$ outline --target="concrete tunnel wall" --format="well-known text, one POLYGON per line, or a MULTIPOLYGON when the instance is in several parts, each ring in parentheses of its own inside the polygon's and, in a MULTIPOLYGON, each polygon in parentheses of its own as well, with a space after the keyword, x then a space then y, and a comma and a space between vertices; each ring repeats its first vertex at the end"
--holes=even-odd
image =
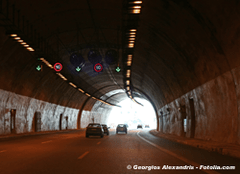
POLYGON ((191 137, 191 124, 192 124, 190 103, 189 99, 193 99, 194 104, 195 122, 194 134, 194 138, 206 140, 211 140, 219 142, 224 142, 236 144, 240 144, 240 122, 239 111, 240 105, 239 101, 240 97, 240 67, 234 69, 230 72, 227 72, 220 76, 204 84, 189 92, 177 99, 161 108, 158 113, 161 121, 162 118, 162 125, 160 122, 160 129, 165 133, 181 136, 191 137), (186 129, 186 133, 184 133, 183 124, 183 120, 186 115, 187 122, 186 129), (167 108, 169 108, 169 112, 168 113, 167 108), (184 107, 186 108, 184 112, 184 107))
MULTIPOLYGON (((10 126, 11 118, 11 110, 16 110, 15 121, 15 133, 25 133, 34 132, 34 120, 36 113, 40 113, 41 117, 41 131, 50 131, 62 129, 77 129, 79 111, 87 97, 72 87, 55 74, 51 69, 43 65, 43 72, 38 72, 35 68, 37 64, 41 63, 28 51, 7 36, 4 28, 0 28, 0 134, 7 134, 11 133, 10 126), (68 117, 68 121, 66 121, 66 117, 68 117), (62 119, 59 118, 61 114, 62 119)), ((92 100, 85 109, 89 111, 95 102, 92 100)))
MULTIPOLYGON (((239 26, 239 10, 232 0, 229 4, 222 0, 221 3, 215 2, 208 3, 208 10, 203 6, 193 3, 193 5, 200 13, 194 16, 189 6, 181 6, 180 1, 171 1, 169 7, 175 10, 164 9, 152 7, 156 7, 155 3, 146 2, 144 9, 147 15, 143 15, 141 21, 145 22, 139 29, 142 38, 138 40, 135 50, 138 61, 133 62, 133 85, 144 90, 153 101, 158 111, 160 129, 165 133, 196 138, 206 140, 213 140, 219 142, 225 141, 229 143, 240 144, 239 82, 240 67, 239 50, 240 43, 239 26), (192 112, 190 107, 189 98, 193 98, 195 118, 195 131, 193 136, 191 116, 192 112), (159 18, 159 23, 149 19, 159 16, 165 18, 165 13, 170 15, 169 25, 162 25, 163 19, 159 18), (187 121, 186 134, 183 130, 183 120, 185 114, 187 121), (204 23, 198 15, 203 13, 203 17, 209 22, 204 23), (179 106, 185 106, 186 112, 178 111, 179 106), (172 19, 178 19, 179 25, 172 19), (163 59, 162 55, 166 55, 167 59, 163 59), (179 32, 171 29, 178 28, 179 32), (171 38, 165 37, 164 32, 171 38), (148 57, 152 58, 149 63, 148 57), (179 13, 171 13, 175 11, 179 13)), ((73 129, 77 128, 77 117, 82 119, 81 123, 83 127, 89 122, 94 101, 88 102, 86 106, 82 107, 87 97, 78 92, 58 77, 48 68, 44 66, 44 71, 40 73, 36 71, 34 66, 36 62, 31 54, 7 36, 4 29, 0 27, 0 65, 1 113, 0 120, 1 134, 8 133, 10 110, 16 108, 16 116, 17 134, 32 131, 31 123, 35 112, 42 111, 42 130, 54 130, 58 127, 60 114, 69 117, 69 124, 73 129)), ((98 109, 98 118, 101 122, 100 114, 103 109, 98 109)), ((108 109, 103 111, 107 113, 108 109)))
POLYGON ((0 120, 0 134, 10 134, 11 132, 10 123, 11 125, 11 110, 14 109, 16 110, 15 127, 16 128, 15 133, 20 133, 35 132, 34 127, 34 117, 36 112, 39 112, 41 116, 41 127, 40 131, 50 131, 62 129, 62 130, 66 129, 76 129, 77 127, 76 122, 78 115, 79 110, 77 109, 62 106, 47 102, 46 102, 25 96, 19 95, 18 94, 3 90, 0 90, 0 111, 1 115, 0 120), (60 126, 60 119, 61 121, 61 129, 60 126), (62 121, 60 118, 62 114, 62 121), (67 116, 68 122, 66 119, 67 116))

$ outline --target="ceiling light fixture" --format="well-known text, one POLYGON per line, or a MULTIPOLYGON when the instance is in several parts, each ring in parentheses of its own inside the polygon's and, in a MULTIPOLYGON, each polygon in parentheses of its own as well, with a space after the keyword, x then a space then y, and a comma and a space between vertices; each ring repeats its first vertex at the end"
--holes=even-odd
POLYGON ((83 93, 85 92, 81 89, 79 88, 78 88, 79 91, 83 93))
POLYGON ((134 9, 141 9, 141 6, 133 6, 134 9))
POLYGON ((30 47, 26 48, 30 51, 36 51, 32 48, 30 47))
POLYGON ((87 93, 84 94, 87 95, 89 97, 91 97, 91 95, 87 93))
POLYGON ((140 13, 140 9, 135 9, 131 11, 133 12, 131 13, 138 14, 140 13))
POLYGON ((129 48, 133 48, 134 46, 134 44, 133 43, 129 43, 128 46, 129 48))
POLYGON ((55 73, 58 75, 64 80, 66 81, 67 80, 62 74, 58 73, 55 73))
POLYGON ((12 34, 9 36, 13 37, 17 37, 17 34, 12 34))
POLYGON ((75 88, 76 88, 78 87, 71 82, 68 83, 75 88))
POLYGON ((128 2, 131 4, 142 4, 142 1, 135 1, 133 2, 128 2))

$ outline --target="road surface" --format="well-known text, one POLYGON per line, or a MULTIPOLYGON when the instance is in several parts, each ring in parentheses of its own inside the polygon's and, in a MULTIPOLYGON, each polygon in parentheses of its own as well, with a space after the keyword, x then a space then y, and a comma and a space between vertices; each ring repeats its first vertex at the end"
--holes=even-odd
POLYGON ((137 173, 147 173, 188 174, 186 173, 201 174, 237 173, 240 174, 240 159, 230 157, 184 145, 179 144, 174 142, 151 135, 147 129, 139 130, 129 130, 127 134, 122 133, 116 134, 115 130, 111 130, 109 136, 105 135, 104 138, 96 137, 85 138, 85 131, 74 131, 66 133, 59 133, 31 136, 8 138, 0 138, 0 173, 3 174, 87 174, 114 174, 137 173), (207 170, 208 167, 216 168, 224 166, 234 166, 235 170, 207 170))

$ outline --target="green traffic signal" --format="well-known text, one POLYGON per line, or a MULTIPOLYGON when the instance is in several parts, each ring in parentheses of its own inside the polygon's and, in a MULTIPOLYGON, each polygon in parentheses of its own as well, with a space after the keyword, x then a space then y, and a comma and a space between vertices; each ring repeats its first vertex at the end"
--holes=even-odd
POLYGON ((116 70, 118 72, 122 71, 121 70, 120 67, 117 67, 116 70))
POLYGON ((36 68, 37 71, 41 71, 41 69, 42 69, 40 65, 39 64, 36 68))
POLYGON ((82 68, 78 67, 76 69, 77 72, 81 71, 81 69, 82 68))

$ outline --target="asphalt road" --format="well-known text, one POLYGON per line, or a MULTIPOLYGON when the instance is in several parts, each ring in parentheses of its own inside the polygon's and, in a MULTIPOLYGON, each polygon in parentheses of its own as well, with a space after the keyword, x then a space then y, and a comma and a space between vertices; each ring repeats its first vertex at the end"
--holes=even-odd
POLYGON ((206 173, 212 174, 225 173, 240 173, 240 159, 224 156, 213 152, 209 152, 173 142, 152 135, 146 130, 129 130, 127 134, 117 134, 112 129, 109 136, 105 135, 104 138, 96 137, 85 138, 85 131, 76 131, 68 133, 59 133, 43 135, 19 137, 13 138, 4 138, 0 139, 0 173, 3 174, 103 174, 148 173, 166 173, 173 174, 180 173, 184 174, 191 173, 195 174, 206 173), (205 170, 207 166, 215 167, 230 166, 235 166, 236 170, 205 170))

